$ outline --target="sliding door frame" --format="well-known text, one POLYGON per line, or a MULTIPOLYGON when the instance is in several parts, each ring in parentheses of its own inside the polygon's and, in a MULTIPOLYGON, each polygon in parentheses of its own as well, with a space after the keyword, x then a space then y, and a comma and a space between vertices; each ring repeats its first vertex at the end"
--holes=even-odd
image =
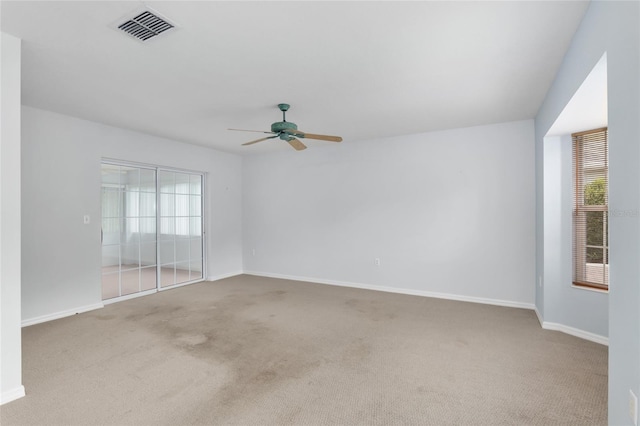
POLYGON ((103 157, 100 163, 116 166, 150 169, 155 171, 155 180, 156 234, 156 288, 102 300, 103 304, 108 304, 143 296, 200 282, 205 281, 207 276, 206 223, 206 207, 208 198, 206 195, 206 181, 207 173, 205 172, 159 165, 121 160, 103 157), (162 287, 161 282, 161 268, 160 247, 161 223, 160 219, 161 215, 160 208, 160 185, 159 176, 161 171, 187 174, 194 175, 199 175, 201 179, 201 189, 200 193, 201 199, 200 211, 201 215, 200 219, 201 231, 201 248, 202 258, 201 270, 202 277, 198 279, 162 287))

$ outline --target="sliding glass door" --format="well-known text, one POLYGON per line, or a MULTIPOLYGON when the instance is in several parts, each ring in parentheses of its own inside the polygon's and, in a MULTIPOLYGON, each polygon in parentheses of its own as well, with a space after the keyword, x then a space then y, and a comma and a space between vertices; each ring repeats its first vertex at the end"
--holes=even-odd
POLYGON ((165 287, 202 279, 203 264, 202 247, 202 176, 198 174, 191 174, 166 170, 159 170, 160 209, 160 286, 165 287))
POLYGON ((140 293, 155 291, 167 287, 203 280, 203 262, 202 199, 203 175, 163 169, 104 162, 102 166, 102 295, 104 300, 140 293))

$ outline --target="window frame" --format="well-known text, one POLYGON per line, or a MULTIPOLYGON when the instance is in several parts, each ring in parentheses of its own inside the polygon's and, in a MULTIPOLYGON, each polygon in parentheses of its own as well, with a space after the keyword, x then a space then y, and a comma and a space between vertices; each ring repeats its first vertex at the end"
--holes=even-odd
POLYGON ((572 228, 573 233, 572 240, 573 249, 572 258, 572 284, 577 287, 606 291, 609 291, 609 272, 608 268, 609 262, 608 207, 609 180, 608 141, 608 127, 573 133, 572 142, 574 197, 572 228), (586 184, 584 179, 579 177, 584 175, 586 169, 583 164, 584 158, 584 141, 583 136, 604 132, 604 159, 603 174, 605 178, 605 205, 586 205, 584 196, 586 184), (587 251, 590 247, 603 249, 603 265, 604 283, 597 283, 579 279, 577 270, 584 267, 586 272, 581 276, 586 279, 587 251), (588 245, 587 240, 586 224, 588 212, 603 212, 603 237, 602 246, 588 245), (578 232, 578 227, 583 227, 586 231, 578 232))

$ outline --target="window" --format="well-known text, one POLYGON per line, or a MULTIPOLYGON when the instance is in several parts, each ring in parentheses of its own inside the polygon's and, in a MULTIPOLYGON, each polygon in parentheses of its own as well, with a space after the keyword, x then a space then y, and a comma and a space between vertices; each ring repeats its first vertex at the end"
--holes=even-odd
POLYGON ((573 146, 573 159, 575 184, 574 191, 573 242, 573 261, 574 265, 573 281, 574 285, 607 290, 609 282, 608 202, 608 137, 606 128, 572 134, 573 146))

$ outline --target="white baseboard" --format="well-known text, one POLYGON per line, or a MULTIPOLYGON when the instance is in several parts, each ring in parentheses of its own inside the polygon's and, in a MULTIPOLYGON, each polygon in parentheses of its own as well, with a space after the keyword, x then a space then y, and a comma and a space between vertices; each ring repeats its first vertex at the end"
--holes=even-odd
POLYGON ((97 309, 103 308, 105 305, 101 302, 99 303, 93 304, 58 312, 28 319, 22 321, 21 325, 24 327, 36 324, 54 320, 97 309))
MULTIPOLYGON (((435 298, 493 305, 534 310, 540 324, 543 329, 563 332, 570 335, 608 346, 609 338, 558 323, 545 322, 535 304, 497 299, 485 298, 419 290, 383 286, 324 279, 254 271, 238 271, 220 275, 207 277, 207 281, 215 281, 243 274, 299 281, 370 290, 435 298)), ((23 327, 62 318, 105 307, 103 303, 89 305, 21 321, 23 327)), ((7 402, 24 396, 24 387, 1 394, 0 404, 4 403, 6 398, 13 398, 6 401, 7 402)))
POLYGON ((379 291, 394 293, 436 298, 493 305, 518 308, 529 309, 533 310, 536 306, 531 303, 520 302, 497 299, 484 298, 446 293, 382 286, 322 279, 287 275, 253 271, 245 271, 244 274, 251 275, 300 281, 346 287, 358 288, 379 291))
POLYGON ((544 328, 543 326, 544 322, 543 317, 539 311, 538 312, 537 306, 534 306, 534 311, 540 324, 540 326, 544 328))
POLYGON ((542 328, 548 330, 558 331, 593 342, 608 346, 609 341, 608 337, 603 336, 592 333, 579 329, 568 326, 562 324, 542 321, 542 328))
POLYGON ((548 322, 544 321, 542 316, 534 304, 528 303, 460 295, 409 289, 398 288, 365 284, 322 279, 253 271, 244 271, 245 274, 250 275, 284 279, 356 288, 428 297, 501 306, 528 309, 534 310, 540 324, 543 329, 558 331, 590 341, 608 346, 608 338, 603 336, 561 324, 548 322))
POLYGON ((25 396, 25 389, 23 385, 20 386, 11 390, 4 392, 0 395, 0 405, 2 405, 10 402, 16 400, 25 396))
MULTIPOLYGON (((58 319, 93 310, 103 308, 105 304, 108 304, 146 295, 156 293, 156 290, 146 292, 138 293, 118 298, 95 304, 89 305, 41 316, 23 320, 20 325, 24 327, 41 323, 58 319)), ((209 276, 206 281, 214 281, 239 275, 243 274, 242 270, 230 273, 216 276, 209 276)), ((169 287, 162 290, 170 290, 185 285, 195 284, 191 282, 183 284, 169 287)))
POLYGON ((545 322, 543 317, 538 310, 537 307, 533 307, 539 322, 542 328, 546 330, 558 331, 593 342, 608 346, 608 337, 603 336, 572 327, 557 323, 549 322, 545 322))
POLYGON ((207 281, 215 281, 240 275, 244 274, 244 272, 242 271, 236 271, 238 272, 234 272, 220 275, 212 276, 207 277, 207 281))

